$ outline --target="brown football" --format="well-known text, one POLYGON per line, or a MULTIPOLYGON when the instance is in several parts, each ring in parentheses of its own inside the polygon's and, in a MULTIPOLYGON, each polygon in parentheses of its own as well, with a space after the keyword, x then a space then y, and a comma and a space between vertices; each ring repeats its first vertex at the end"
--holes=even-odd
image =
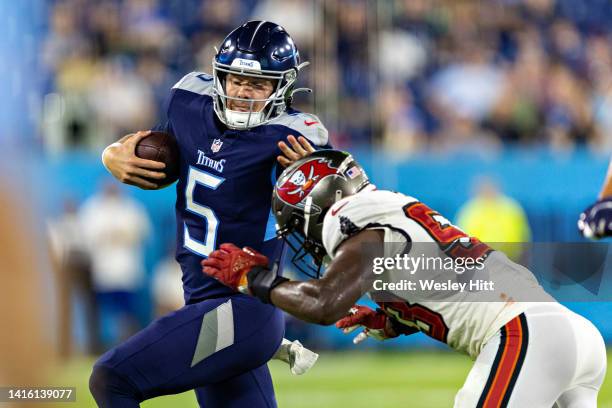
POLYGON ((166 175, 166 178, 161 180, 149 179, 152 182, 157 184, 161 187, 166 186, 176 181, 179 176, 179 170, 180 154, 176 140, 173 135, 165 132, 156 131, 152 131, 149 135, 140 140, 136 146, 135 155, 141 158, 165 163, 166 167, 163 171, 166 175))

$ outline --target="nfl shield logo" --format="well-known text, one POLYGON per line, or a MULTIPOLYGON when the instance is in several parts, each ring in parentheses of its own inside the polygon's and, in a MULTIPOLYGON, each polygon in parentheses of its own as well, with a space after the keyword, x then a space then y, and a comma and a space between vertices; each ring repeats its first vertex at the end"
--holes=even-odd
POLYGON ((211 150, 213 153, 217 153, 221 148, 223 143, 220 139, 214 139, 212 144, 211 146, 211 150))

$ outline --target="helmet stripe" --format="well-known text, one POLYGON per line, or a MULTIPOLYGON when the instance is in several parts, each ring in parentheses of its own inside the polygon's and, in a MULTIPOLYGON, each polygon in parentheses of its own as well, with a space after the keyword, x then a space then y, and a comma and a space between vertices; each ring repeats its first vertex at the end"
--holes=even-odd
POLYGON ((304 227, 304 236, 308 238, 308 230, 310 221, 312 204, 312 196, 309 195, 306 199, 303 213, 304 211, 304 220, 305 218, 304 227))
POLYGON ((262 25, 266 23, 265 19, 264 21, 261 21, 259 25, 256 28, 252 36, 251 40, 249 44, 249 48, 251 48, 253 42, 258 31, 262 25))

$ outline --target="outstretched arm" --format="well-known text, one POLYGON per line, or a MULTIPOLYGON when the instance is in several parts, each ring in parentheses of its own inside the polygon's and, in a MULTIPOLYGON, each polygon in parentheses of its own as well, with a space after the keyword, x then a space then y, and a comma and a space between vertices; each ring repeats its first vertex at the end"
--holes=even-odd
POLYGON ((302 320, 314 323, 326 325, 332 324, 346 315, 355 302, 368 290, 368 279, 371 274, 371 265, 363 254, 364 245, 379 244, 384 241, 384 232, 377 230, 364 230, 344 241, 340 246, 322 278, 305 281, 289 281, 285 278, 277 277, 275 272, 265 267, 267 260, 259 259, 260 254, 250 253, 251 249, 241 250, 233 245, 223 244, 219 250, 213 252, 202 263, 205 273, 236 289, 243 288, 248 284, 248 291, 265 302, 271 303, 302 320))
POLYGON ((322 278, 303 282, 295 281, 289 281, 281 284, 272 289, 270 298, 273 304, 299 319, 314 323, 326 325, 332 324, 347 314, 349 310, 355 303, 367 290, 367 278, 371 273, 371 265, 363 257, 363 245, 383 242, 383 232, 378 230, 365 230, 343 242, 337 251, 337 255, 330 264, 322 278))

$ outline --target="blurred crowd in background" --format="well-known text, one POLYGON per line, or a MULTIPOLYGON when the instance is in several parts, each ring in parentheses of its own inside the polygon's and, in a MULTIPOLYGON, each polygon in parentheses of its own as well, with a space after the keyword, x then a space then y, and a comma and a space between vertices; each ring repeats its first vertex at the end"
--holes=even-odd
MULTIPOLYGON (((172 254, 174 248, 173 193, 170 189, 149 194, 131 189, 129 195, 105 181, 92 183, 104 171, 97 156, 104 146, 135 130, 151 128, 164 119, 164 101, 174 83, 191 70, 210 72, 214 49, 233 28, 250 19, 266 19, 283 25, 297 43, 303 60, 312 62, 301 74, 298 86, 312 87, 314 93, 297 96, 296 108, 317 114, 328 128, 333 146, 362 152, 374 147, 376 152, 367 166, 379 186, 418 195, 471 233, 488 242, 577 240, 575 220, 585 200, 594 198, 598 165, 583 169, 580 155, 560 178, 550 177, 547 162, 530 167, 527 159, 518 170, 508 146, 548 150, 555 159, 572 150, 612 151, 612 14, 612 1, 600 0, 160 0, 39 0, 46 8, 35 81, 42 82, 41 102, 28 105, 38 127, 34 133, 48 166, 61 163, 42 184, 48 186, 51 199, 39 200, 43 213, 52 214, 48 230, 59 267, 61 342, 66 356, 75 331, 87 350, 96 353, 127 337, 152 318, 182 305, 180 272, 172 254), (477 152, 482 161, 456 161, 437 152, 454 153, 477 152), (476 180, 471 175, 489 171, 501 177, 476 180), (443 158, 436 165, 427 161, 434 156, 443 158), (470 201, 467 187, 475 181, 470 201), (575 186, 586 183, 592 187, 583 190, 575 186), (494 154, 505 151, 504 160, 494 154)), ((303 341, 312 335, 313 327, 289 319, 288 330, 303 341)), ((317 347, 332 338, 319 335, 308 345, 317 347)))
POLYGON ((330 130, 334 145, 347 148, 373 144, 406 156, 420 151, 497 150, 506 144, 545 146, 565 150, 584 145, 595 150, 612 149, 612 58, 611 35, 612 3, 605 0, 502 0, 498 1, 412 0, 339 0, 335 1, 267 0, 57 0, 50 3, 47 33, 42 44, 46 94, 43 106, 43 146, 49 153, 78 148, 97 149, 136 129, 152 128, 163 116, 163 103, 171 86, 186 73, 195 70, 210 72, 214 48, 235 26, 250 19, 267 19, 283 25, 296 41, 303 59, 313 63, 302 72, 301 84, 314 88, 314 95, 298 97, 297 107, 317 113, 330 130))

